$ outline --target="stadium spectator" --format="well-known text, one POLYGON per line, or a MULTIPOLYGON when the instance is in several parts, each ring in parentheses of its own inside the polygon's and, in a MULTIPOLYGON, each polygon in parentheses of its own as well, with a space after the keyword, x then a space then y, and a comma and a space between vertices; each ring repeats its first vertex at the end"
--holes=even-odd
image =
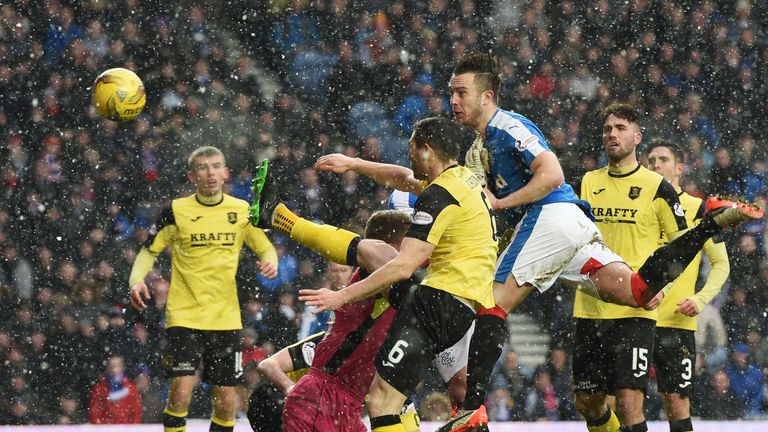
POLYGON ((54 421, 55 424, 81 424, 86 422, 87 418, 75 393, 70 391, 65 391, 58 397, 58 407, 56 411, 56 417, 54 421))
MULTIPOLYGON (((766 74, 765 13, 755 2, 697 2, 689 8, 669 2, 600 2, 592 9, 570 0, 557 3, 461 0, 456 2, 362 1, 298 2, 249 2, 186 8, 181 3, 111 2, 52 3, 23 1, 3 4, 0 21, 0 182, 0 250, 10 240, 34 267, 31 302, 52 353, 51 365, 62 381, 94 380, 101 367, 88 367, 70 377, 62 356, 60 314, 66 313, 82 280, 94 278, 93 262, 85 263, 78 250, 85 239, 92 243, 100 274, 110 273, 100 263, 112 265, 114 275, 99 282, 104 292, 93 299, 99 309, 127 303, 123 287, 138 248, 163 204, 184 185, 182 158, 199 132, 232 129, 220 137, 220 145, 243 156, 243 166, 284 151, 289 162, 279 179, 287 186, 298 188, 300 171, 311 163, 306 146, 318 136, 305 112, 316 111, 327 121, 330 149, 358 148, 365 136, 347 135, 357 128, 373 129, 385 158, 404 157, 404 142, 391 138, 394 114, 408 94, 406 84, 423 72, 431 73, 437 90, 447 84, 452 62, 469 50, 492 50, 503 58, 501 103, 553 129, 546 137, 574 155, 567 177, 575 178, 594 167, 601 128, 591 115, 626 92, 615 86, 628 81, 629 96, 650 118, 645 137, 668 137, 681 112, 689 112, 692 127, 679 134, 686 150, 687 192, 701 197, 721 190, 724 182, 712 181, 710 173, 714 163, 712 129, 735 162, 748 169, 733 172, 733 181, 749 197, 760 188, 768 122, 766 74), (149 102, 140 118, 127 124, 100 120, 87 103, 90 83, 102 70, 117 66, 134 68, 144 80, 149 102), (330 99, 307 108, 306 91, 287 77, 293 69, 304 79, 318 76, 293 61, 293 53, 319 50, 346 72, 337 77, 331 66, 323 90, 330 99), (316 39, 299 37, 295 46, 282 50, 271 43, 274 24, 289 28, 287 18, 298 10, 316 30, 316 39), (546 61, 554 65, 554 86, 545 104, 532 96, 530 81, 546 61), (135 230, 131 237, 114 238, 106 209, 115 202, 135 230), (356 104, 376 102, 373 120, 349 122, 356 104), (272 102, 281 93, 293 100, 286 112, 272 102), (377 59, 368 64, 366 40, 376 43, 377 59), (194 79, 205 68, 210 85, 202 89, 194 79), (715 125, 700 132, 695 125, 703 115, 715 125), (159 169, 159 180, 143 181, 145 167, 151 178, 159 169), (59 178, 59 183, 37 183, 36 178, 59 178), (96 230, 103 233, 98 243, 90 234, 96 230), (622 79, 610 76, 617 66, 622 79)), ((170 267, 161 263, 149 312, 124 315, 128 325, 143 321, 152 339, 163 338, 165 294, 170 267)), ((344 204, 362 202, 373 211, 386 194, 357 178, 343 185, 344 204)), ((16 283, 3 269, 0 273, 0 336, 15 318, 16 295, 8 288, 16 283)), ((368 214, 344 209, 323 216, 341 227, 359 226, 368 214)), ((76 347, 96 336, 105 319, 76 321, 76 347)), ((293 250, 307 281, 322 273, 309 252, 293 250)), ((745 227, 763 251, 762 226, 745 227)), ((764 309, 768 297, 762 294, 746 300, 764 309)), ((27 345, 13 351, 27 358, 35 357, 27 345)), ((749 265, 766 263, 762 252, 749 265)), ((264 308, 275 306, 277 299, 269 299, 264 308)), ((256 285, 245 276, 243 287, 256 285)), ((737 266, 740 252, 731 248, 737 266)), ((79 397, 86 387, 71 390, 79 397)), ((44 398, 55 402, 58 393, 44 398)))
POLYGON ((731 386, 728 374, 723 370, 717 370, 712 376, 710 384, 710 391, 701 402, 701 406, 697 413, 704 419, 733 420, 744 418, 745 413, 745 408, 743 400, 736 394, 731 386))
POLYGON ((728 340, 725 325, 719 309, 711 304, 706 304, 697 317, 697 328, 695 334, 696 348, 696 352, 702 354, 708 368, 720 367, 724 365, 727 359, 727 344, 728 340))
POLYGON ((107 361, 107 369, 104 378, 92 387, 89 408, 89 419, 92 424, 132 424, 141 423, 142 417, 142 404, 141 397, 134 382, 126 376, 123 358, 118 355, 110 357, 107 361))
POLYGON ((731 361, 727 366, 726 371, 732 388, 734 393, 741 402, 746 414, 748 418, 759 416, 762 406, 763 394, 763 390, 766 380, 759 368, 754 363, 752 359, 752 353, 747 344, 741 342, 734 344, 731 348, 731 361))

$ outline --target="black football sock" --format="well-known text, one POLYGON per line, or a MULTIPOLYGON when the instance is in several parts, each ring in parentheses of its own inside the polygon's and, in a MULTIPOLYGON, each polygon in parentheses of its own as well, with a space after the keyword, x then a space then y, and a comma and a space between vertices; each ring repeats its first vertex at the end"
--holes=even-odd
POLYGON ((477 409, 485 403, 486 391, 494 366, 501 354, 505 340, 505 332, 506 320, 497 315, 491 315, 481 314, 476 317, 474 334, 479 336, 471 338, 469 349, 469 356, 467 368, 467 390, 465 399, 462 405, 462 409, 469 410, 477 409))
POLYGON ((644 421, 640 423, 630 426, 622 426, 620 430, 622 432, 647 432, 648 430, 647 423, 648 422, 644 421))
POLYGON ((669 420, 670 432, 691 432, 694 430, 692 424, 691 418, 689 416, 688 418, 679 420, 669 420))
POLYGON ((675 280, 702 249, 707 240, 722 230, 712 219, 705 217, 699 224, 668 244, 656 250, 645 262, 637 272, 646 283, 654 295, 660 291, 669 283, 675 280))

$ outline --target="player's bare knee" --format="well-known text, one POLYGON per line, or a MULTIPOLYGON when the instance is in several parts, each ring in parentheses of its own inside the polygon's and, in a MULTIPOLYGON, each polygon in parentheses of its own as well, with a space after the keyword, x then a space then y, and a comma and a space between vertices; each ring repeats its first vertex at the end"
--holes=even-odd
POLYGON ((236 411, 236 395, 233 388, 231 391, 224 389, 215 392, 212 396, 212 401, 214 413, 215 416, 223 420, 229 420, 233 419, 236 411))
POLYGON ((575 404, 577 411, 583 415, 587 419, 596 419, 603 415, 607 408, 606 401, 606 396, 603 394, 590 394, 578 393, 575 397, 575 404))
POLYGON ((620 418, 630 416, 642 416, 643 412, 643 405, 644 395, 642 391, 631 389, 622 389, 617 391, 616 398, 616 411, 620 418))
POLYGON ((665 411, 667 413, 667 417, 674 420, 684 419, 690 417, 690 406, 688 398, 677 393, 665 393, 663 396, 665 411))
POLYGON ((591 277, 592 280, 602 300, 622 305, 634 307, 638 307, 633 295, 631 285, 632 271, 628 265, 622 262, 612 262, 598 269, 591 277))

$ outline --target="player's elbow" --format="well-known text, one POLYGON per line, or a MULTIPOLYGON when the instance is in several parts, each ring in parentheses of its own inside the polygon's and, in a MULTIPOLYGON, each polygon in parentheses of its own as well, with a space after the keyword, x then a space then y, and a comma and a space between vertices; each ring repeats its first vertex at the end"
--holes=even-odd
POLYGON ((555 189, 561 186, 565 181, 563 171, 557 171, 552 173, 548 177, 548 185, 550 189, 555 189))
POLYGON ((277 366, 276 362, 272 358, 268 358, 261 361, 257 366, 257 370, 262 376, 266 377, 270 377, 272 372, 277 366))

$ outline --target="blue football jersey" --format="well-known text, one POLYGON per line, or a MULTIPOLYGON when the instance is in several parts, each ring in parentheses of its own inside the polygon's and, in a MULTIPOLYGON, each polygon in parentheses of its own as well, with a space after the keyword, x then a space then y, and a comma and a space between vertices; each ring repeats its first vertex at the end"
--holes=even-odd
POLYGON ((394 190, 390 195, 387 205, 388 209, 393 210, 397 210, 405 212, 412 215, 416 200, 418 198, 415 194, 398 190, 394 190))
MULTIPOLYGON (((486 138, 484 145, 489 152, 490 173, 489 182, 493 184, 498 198, 502 198, 524 187, 531 179, 533 175, 530 165, 537 156, 546 151, 551 150, 540 129, 530 120, 524 116, 515 112, 498 109, 486 128, 486 138)), ((571 202, 580 206, 589 214, 589 204, 578 198, 568 183, 564 183, 536 203, 530 203, 527 207, 559 202, 571 202)))

